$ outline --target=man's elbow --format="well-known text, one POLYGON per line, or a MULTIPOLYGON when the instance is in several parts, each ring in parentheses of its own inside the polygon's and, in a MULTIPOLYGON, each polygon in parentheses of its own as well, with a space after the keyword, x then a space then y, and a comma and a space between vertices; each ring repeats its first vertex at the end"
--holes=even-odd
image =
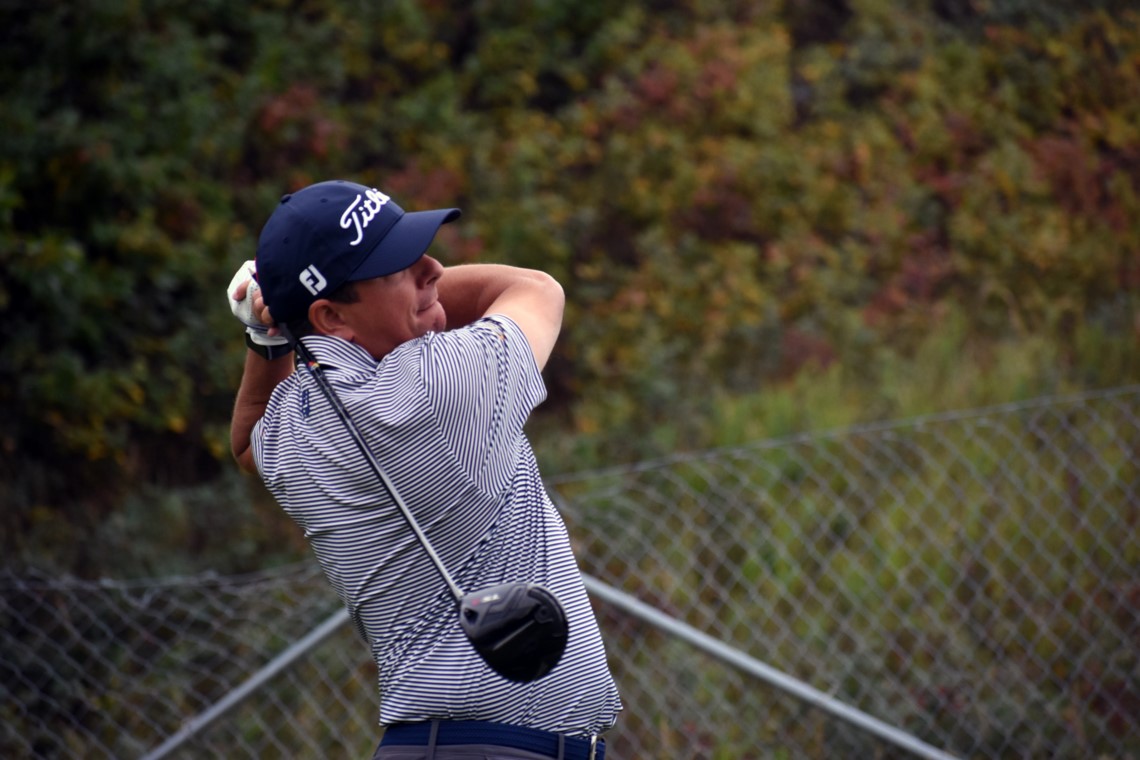
POLYGON ((564 290, 560 282, 547 272, 536 271, 536 278, 544 292, 544 297, 547 299, 551 306, 556 308, 560 318, 564 308, 566 299, 564 290))
POLYGON ((234 449, 233 453, 233 457, 239 468, 243 472, 250 474, 257 474, 257 469, 253 454, 252 447, 248 446, 241 450, 234 449))

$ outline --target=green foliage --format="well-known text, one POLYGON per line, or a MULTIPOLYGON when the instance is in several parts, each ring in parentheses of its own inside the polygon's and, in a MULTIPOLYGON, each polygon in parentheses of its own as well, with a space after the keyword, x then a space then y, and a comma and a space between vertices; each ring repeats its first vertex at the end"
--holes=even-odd
MULTIPOLYGON (((557 470, 633 459, 669 450, 1077 387, 1134 382, 1140 262, 1140 17, 1124 3, 901 3, 890 0, 757 4, 716 0, 660 5, 549 0, 527 4, 434 2, 176 3, 165 0, 88 1, 7 11, 0 44, 0 128, 0 313, 6 326, 0 375, 6 556, 39 563, 68 536, 96 536, 87 560, 59 558, 59 563, 97 573, 120 543, 141 535, 139 495, 211 482, 226 468, 228 415, 243 348, 219 292, 238 263, 252 255, 260 226, 280 193, 326 177, 347 176, 382 186, 411 208, 457 203, 467 211, 462 224, 441 234, 437 251, 448 261, 494 260, 550 270, 571 296, 564 336, 548 373, 557 470)), ((168 546, 188 547, 193 528, 181 522, 168 546)))
MULTIPOLYGON (((1128 643, 1135 628, 1132 570, 1140 545, 1119 536, 1130 529, 1140 432, 1119 403, 1021 404, 983 413, 927 416, 909 423, 848 427, 823 436, 794 434, 834 413, 850 414, 852 399, 809 394, 809 387, 797 398, 750 398, 758 407, 737 410, 732 420, 767 421, 772 427, 743 436, 751 444, 567 476, 555 485, 586 539, 577 548, 588 573, 615 578, 632 594, 810 683, 826 682, 836 696, 961 757, 1014 757, 1039 744, 1067 758, 1129 752, 1139 738, 1128 718, 1128 678, 1138 653, 1128 643)), ((637 672, 647 661, 665 657, 677 700, 731 690, 731 682, 681 643, 614 622, 612 649, 623 653, 618 665, 637 672)), ((772 693, 756 689, 730 701, 732 715, 757 713, 803 743, 815 733, 772 693)), ((667 746, 666 737, 654 736, 653 715, 696 714, 650 698, 636 723, 622 727, 645 737, 643 746, 667 746)), ((1033 367, 1050 364, 1046 351, 1008 346, 1009 380, 1031 378, 1033 367)), ((950 339, 923 347, 919 365, 954 370, 950 339)), ((853 737, 819 736, 826 746, 796 756, 861 757, 875 754, 834 745, 853 737)), ((967 393, 965 371, 945 378, 955 392, 967 393)), ((731 733, 721 731, 716 746, 732 747, 731 733)), ((764 733, 754 724, 747 735, 754 742, 764 733)))

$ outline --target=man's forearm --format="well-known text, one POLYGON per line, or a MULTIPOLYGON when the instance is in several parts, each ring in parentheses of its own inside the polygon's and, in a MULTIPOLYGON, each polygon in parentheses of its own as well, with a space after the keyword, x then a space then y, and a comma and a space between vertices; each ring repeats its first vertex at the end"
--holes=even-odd
POLYGON ((513 287, 524 287, 532 283, 536 277, 546 277, 541 273, 523 268, 494 264, 465 264, 446 268, 437 285, 439 298, 447 315, 447 328, 452 329, 467 325, 483 317, 499 297, 513 287))
POLYGON ((243 470, 253 473, 256 469, 253 459, 251 440, 253 428, 263 415, 275 386, 293 372, 294 367, 292 354, 269 361, 251 351, 247 351, 243 375, 236 399, 231 424, 231 446, 233 455, 243 470))

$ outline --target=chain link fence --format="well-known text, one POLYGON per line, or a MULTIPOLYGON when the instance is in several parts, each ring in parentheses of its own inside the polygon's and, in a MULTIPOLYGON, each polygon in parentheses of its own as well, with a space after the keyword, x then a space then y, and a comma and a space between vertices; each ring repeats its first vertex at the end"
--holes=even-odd
MULTIPOLYGON (((566 519, 585 573, 724 643, 921 740, 963 758, 1140 758, 1140 386, 783 439, 549 480, 549 486, 566 519)), ((4 757, 142 757, 336 612, 337 602, 314 563, 246 577, 199 577, 128 583, 0 575, 0 754, 4 757)), ((594 601, 626 708, 607 740, 609 758, 902 758, 907 752, 782 691, 615 606, 594 601)), ((177 757, 370 757, 380 737, 374 668, 363 644, 343 625, 173 753, 177 757)))

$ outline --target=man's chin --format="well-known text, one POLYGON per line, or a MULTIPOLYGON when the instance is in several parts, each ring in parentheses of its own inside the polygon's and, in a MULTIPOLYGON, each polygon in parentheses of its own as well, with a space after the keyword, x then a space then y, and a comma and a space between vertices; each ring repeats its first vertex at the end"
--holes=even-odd
POLYGON ((442 306, 438 302, 422 312, 422 314, 429 326, 428 329, 435 332, 441 332, 445 330, 447 325, 447 321, 446 314, 442 306))

